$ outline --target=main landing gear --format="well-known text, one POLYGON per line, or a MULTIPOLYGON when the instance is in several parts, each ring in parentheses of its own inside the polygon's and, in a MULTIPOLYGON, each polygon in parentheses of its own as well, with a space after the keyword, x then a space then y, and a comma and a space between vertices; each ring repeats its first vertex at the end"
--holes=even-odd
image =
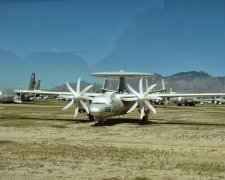
POLYGON ((99 119, 95 120, 95 118, 93 115, 89 114, 88 117, 90 122, 94 122, 95 121, 95 125, 99 126, 103 125, 104 121, 104 119, 99 119))
POLYGON ((91 122, 93 122, 95 119, 93 115, 89 114, 88 117, 91 122))
POLYGON ((95 125, 100 126, 102 126, 104 123, 104 119, 98 119, 95 123, 95 125))
POLYGON ((145 112, 145 113, 141 120, 142 123, 145 124, 149 122, 148 119, 149 121, 148 117, 149 118, 150 111, 148 110, 146 111, 145 112))
POLYGON ((142 120, 141 118, 142 123, 146 123, 148 120, 148 115, 144 115, 146 116, 143 116, 142 120))

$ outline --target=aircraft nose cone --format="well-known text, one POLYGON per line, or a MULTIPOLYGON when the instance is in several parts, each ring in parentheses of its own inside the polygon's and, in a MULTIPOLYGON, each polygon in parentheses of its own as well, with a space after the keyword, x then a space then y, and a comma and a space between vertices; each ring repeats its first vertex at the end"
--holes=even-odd
POLYGON ((96 107, 92 107, 90 110, 90 112, 93 116, 97 116, 97 118, 100 114, 100 109, 96 107))

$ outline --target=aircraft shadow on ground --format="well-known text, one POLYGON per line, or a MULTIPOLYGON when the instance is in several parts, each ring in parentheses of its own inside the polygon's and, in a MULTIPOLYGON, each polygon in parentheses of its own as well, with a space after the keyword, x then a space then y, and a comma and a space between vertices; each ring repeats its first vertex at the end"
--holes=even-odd
POLYGON ((126 124, 143 125, 183 125, 206 126, 225 126, 225 124, 213 123, 195 122, 181 121, 165 119, 153 119, 146 122, 143 122, 139 119, 134 119, 122 118, 124 119, 116 118, 110 118, 112 119, 107 119, 103 124, 102 126, 111 126, 119 124, 123 124, 128 123, 126 124))
MULTIPOLYGON (((206 126, 218 126, 225 127, 225 124, 219 123, 207 123, 190 120, 191 121, 186 120, 182 120, 166 119, 152 119, 146 122, 142 122, 140 119, 128 118, 109 118, 108 120, 107 118, 101 126, 111 126, 119 124, 125 124, 144 125, 187 125, 206 126)), ((91 126, 97 126, 94 121, 92 121, 81 119, 69 119, 53 118, 50 118, 41 120, 52 120, 65 121, 72 123, 76 123, 87 124, 91 123, 91 126)), ((18 119, 31 119, 23 117, 21 118, 18 119)), ((32 119, 36 119, 40 120, 39 118, 32 118, 32 119)))
POLYGON ((154 120, 150 122, 151 124, 166 125, 166 124, 169 125, 189 125, 204 126, 225 126, 225 124, 213 123, 207 123, 195 121, 196 122, 192 121, 187 122, 189 121, 188 120, 182 121, 178 120, 166 119, 152 119, 154 120))
MULTIPOLYGON (((144 123, 140 120, 139 119, 125 118, 111 118, 104 120, 104 123, 100 126, 111 126, 119 124, 125 124, 146 125, 152 123, 149 121, 144 123)), ((69 119, 65 120, 65 121, 76 123, 82 123, 86 124, 87 123, 91 123, 91 126, 99 126, 97 125, 96 125, 94 121, 85 120, 81 119, 69 119)))
MULTIPOLYGON (((103 122, 102 126, 111 126, 119 124, 126 124, 143 125, 184 125, 201 126, 220 126, 224 127, 225 125, 225 124, 213 123, 195 122, 182 121, 173 120, 169 119, 153 119, 146 122, 142 122, 140 119, 120 118, 110 118, 103 122)), ((92 126, 97 126, 94 124, 92 124, 92 126)))
POLYGON ((108 118, 110 119, 106 119, 102 125, 103 126, 111 126, 119 124, 131 124, 138 125, 136 124, 141 125, 146 125, 151 123, 150 121, 144 122, 143 123, 140 119, 124 118, 108 118))

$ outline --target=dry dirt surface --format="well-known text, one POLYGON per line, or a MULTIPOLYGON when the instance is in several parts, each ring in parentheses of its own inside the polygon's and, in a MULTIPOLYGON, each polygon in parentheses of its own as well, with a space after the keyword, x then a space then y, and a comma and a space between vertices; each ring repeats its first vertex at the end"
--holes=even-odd
POLYGON ((145 124, 140 123, 139 114, 137 111, 125 116, 111 118, 107 120, 103 126, 95 126, 93 122, 88 121, 86 114, 79 114, 78 119, 73 119, 73 109, 66 111, 61 110, 66 102, 42 101, 25 104, 0 104, 0 179, 68 179, 169 179, 225 179, 225 105, 208 105, 192 107, 176 107, 175 105, 159 106, 156 107, 157 115, 151 115, 151 121, 145 124))

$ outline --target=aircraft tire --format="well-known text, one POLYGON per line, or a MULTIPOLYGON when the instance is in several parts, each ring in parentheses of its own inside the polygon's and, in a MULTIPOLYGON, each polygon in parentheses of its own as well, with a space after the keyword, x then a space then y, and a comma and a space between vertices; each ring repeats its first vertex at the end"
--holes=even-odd
POLYGON ((101 118, 100 121, 99 119, 96 123, 95 121, 95 125, 100 126, 102 126, 104 122, 101 118))
POLYGON ((148 118, 148 116, 144 116, 142 119, 142 122, 145 123, 147 122, 148 118))
POLYGON ((90 121, 93 122, 95 118, 94 117, 93 115, 89 114, 88 116, 90 121))

